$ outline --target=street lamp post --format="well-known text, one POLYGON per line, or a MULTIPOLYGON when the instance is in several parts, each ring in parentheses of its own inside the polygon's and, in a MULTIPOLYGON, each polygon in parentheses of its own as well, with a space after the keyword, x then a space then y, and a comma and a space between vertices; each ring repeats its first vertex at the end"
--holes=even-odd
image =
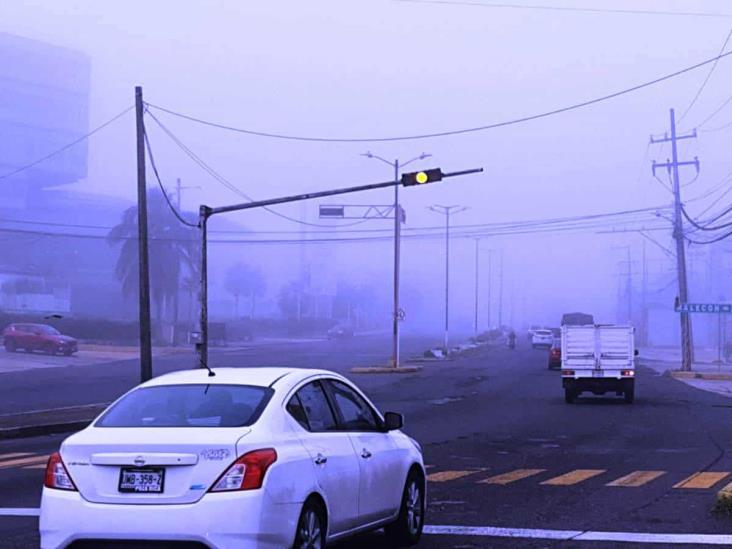
MULTIPOLYGON (((393 281, 393 314, 392 324, 393 346, 391 362, 392 367, 398 368, 400 361, 400 329, 399 324, 402 315, 400 307, 400 254, 401 226, 404 217, 402 211, 399 201, 399 185, 394 185, 394 258, 393 281)), ((423 153, 416 157, 406 162, 402 163, 397 158, 392 162, 380 156, 372 154, 370 151, 361 155, 370 158, 374 158, 383 162, 394 168, 394 180, 398 183, 400 176, 400 169, 418 160, 423 160, 433 155, 423 153)))
POLYGON ((444 347, 446 355, 449 349, 448 345, 449 343, 449 262, 450 222, 450 216, 466 210, 466 207, 458 206, 444 206, 437 205, 429 207, 429 209, 445 216, 445 316, 444 339, 444 347))

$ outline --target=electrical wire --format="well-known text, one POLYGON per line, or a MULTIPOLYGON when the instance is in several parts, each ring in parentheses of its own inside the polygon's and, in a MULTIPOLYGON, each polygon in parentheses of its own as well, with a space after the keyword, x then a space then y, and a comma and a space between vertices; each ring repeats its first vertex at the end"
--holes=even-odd
MULTIPOLYGON (((706 231, 715 231, 732 226, 732 222, 726 223, 715 227, 711 227, 709 223, 706 225, 702 225, 689 216, 682 204, 681 209, 683 215, 692 226, 699 230, 706 231)), ((732 206, 724 212, 720 216, 724 215, 730 211, 732 211, 732 206)), ((720 218, 718 216, 715 220, 720 218)))
POLYGON ((389 137, 349 138, 332 138, 283 134, 246 129, 206 120, 159 106, 151 103, 146 103, 149 107, 189 121, 208 126, 243 134, 261 137, 298 141, 321 142, 382 142, 412 140, 443 137, 477 132, 519 124, 548 117, 599 103, 640 90, 679 76, 729 56, 732 52, 727 52, 693 65, 644 83, 586 101, 532 115, 476 127, 414 135, 389 137))
POLYGON ((200 228, 198 224, 192 223, 188 221, 180 214, 172 203, 163 185, 156 165, 151 147, 147 133, 143 122, 143 135, 148 155, 152 168, 161 191, 171 211, 178 220, 182 224, 192 228, 200 228))
MULTIPOLYGON (((214 179, 233 192, 248 201, 253 202, 253 198, 213 169, 211 166, 204 161, 186 145, 152 113, 147 110, 145 111, 153 120, 179 148, 201 168, 214 179)), ((289 216, 267 206, 261 208, 276 216, 301 225, 314 227, 335 229, 339 228, 356 226, 370 220, 368 219, 360 220, 356 222, 343 224, 321 224, 309 222, 289 216)))
MULTIPOLYGON (((714 62, 694 97, 690 103, 678 119, 679 124, 685 117, 692 108, 700 96, 717 66, 718 62, 714 62)), ((729 41, 732 36, 732 28, 727 35, 725 41, 720 49, 719 54, 720 56, 725 50, 729 41)))
POLYGON ((112 118, 92 130, 86 134, 54 151, 28 164, 22 166, 18 168, 0 176, 0 180, 6 179, 31 168, 62 153, 76 145, 88 139, 95 134, 108 126, 120 118, 128 112, 136 107, 131 106, 121 112, 112 118))
POLYGON ((463 0, 452 1, 442 0, 394 0, 403 2, 423 4, 463 5, 488 8, 541 10, 550 11, 577 12, 611 14, 655 15, 710 17, 721 18, 731 17, 732 15, 723 13, 705 12, 687 12, 652 10, 638 10, 603 8, 587 8, 563 6, 541 5, 531 5, 507 3, 496 3, 474 2, 463 0))
POLYGON ((724 234, 718 237, 711 240, 705 241, 699 241, 691 239, 686 236, 684 237, 689 243, 701 245, 706 245, 715 243, 725 239, 732 236, 732 231, 724 234))
MULTIPOLYGON (((698 128, 702 128, 729 104, 732 100, 732 95, 730 95, 725 101, 706 118, 699 124, 697 126, 698 128)), ((731 51, 727 54, 732 53, 731 51)))

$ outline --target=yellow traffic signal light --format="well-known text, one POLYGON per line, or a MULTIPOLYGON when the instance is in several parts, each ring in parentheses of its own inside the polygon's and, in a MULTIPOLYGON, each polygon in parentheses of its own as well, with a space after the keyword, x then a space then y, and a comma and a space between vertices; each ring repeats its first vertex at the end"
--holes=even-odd
POLYGON ((435 168, 436 169, 423 170, 423 171, 407 173, 403 174, 401 178, 401 182, 403 186, 407 186, 420 185, 442 180, 443 176, 441 169, 435 168))

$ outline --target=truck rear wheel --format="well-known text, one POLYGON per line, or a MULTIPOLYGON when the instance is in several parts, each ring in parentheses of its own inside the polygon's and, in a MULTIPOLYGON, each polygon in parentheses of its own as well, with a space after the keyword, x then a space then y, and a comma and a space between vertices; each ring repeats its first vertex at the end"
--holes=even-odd
POLYGON ((575 403, 574 402, 576 395, 574 389, 568 387, 566 388, 565 389, 565 402, 569 404, 575 403))
POLYGON ((624 399, 625 403, 632 404, 634 401, 634 387, 635 386, 631 385, 627 387, 626 388, 624 392, 624 399))

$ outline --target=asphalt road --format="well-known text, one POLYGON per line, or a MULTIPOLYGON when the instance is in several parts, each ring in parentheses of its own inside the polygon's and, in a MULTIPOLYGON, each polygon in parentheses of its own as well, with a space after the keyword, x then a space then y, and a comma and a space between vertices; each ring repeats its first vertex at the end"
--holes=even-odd
MULTIPOLYGON (((519 534, 530 537, 539 531, 614 532, 629 534, 726 534, 732 532, 732 517, 711 513, 717 489, 732 481, 732 401, 691 387, 640 367, 636 403, 630 406, 615 398, 587 397, 570 406, 564 403, 558 372, 546 370, 546 352, 520 348, 514 352, 501 348, 446 363, 428 364, 419 374, 351 376, 383 409, 405 412, 408 432, 423 444, 430 475, 428 525, 485 527, 474 535, 426 535, 419 547, 632 547, 641 544, 631 543, 493 537, 496 527, 522 529, 519 534)), ((38 507, 44 457, 57 447, 62 437, 56 436, 0 442, 0 507, 38 507)), ((352 364, 358 348, 369 355, 372 342, 323 342, 277 351, 278 360, 343 370, 352 364)), ((0 547, 36 547, 35 518, 0 517, 0 547)), ((340 545, 362 549, 382 546, 378 532, 340 545)), ((259 358, 259 350, 227 357, 241 366, 259 358)), ((689 546, 702 546, 698 537, 689 546)))

